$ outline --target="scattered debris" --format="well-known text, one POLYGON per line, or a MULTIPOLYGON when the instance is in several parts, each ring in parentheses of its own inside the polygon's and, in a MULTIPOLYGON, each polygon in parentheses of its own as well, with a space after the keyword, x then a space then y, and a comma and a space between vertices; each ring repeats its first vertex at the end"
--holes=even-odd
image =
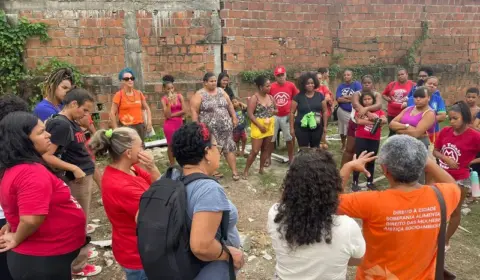
POLYGON ((273 259, 272 256, 271 256, 267 253, 266 252, 263 254, 263 258, 270 261, 271 260, 273 259))
POLYGON ((98 199, 97 202, 99 204, 103 206, 103 200, 102 199, 98 199))
POLYGON ((464 216, 468 215, 471 211, 471 209, 469 208, 465 208, 461 209, 461 214, 464 216))
POLYGON ((92 222, 96 224, 100 223, 101 220, 99 219, 93 219, 92 222))
POLYGON ((91 244, 102 247, 103 248, 107 247, 111 247, 112 243, 112 242, 111 238, 110 240, 91 241, 91 244))
POLYGON ((254 219, 250 218, 248 218, 248 221, 251 222, 256 221, 254 219))
MULTIPOLYGON (((88 224, 88 226, 94 229, 94 230, 102 225, 94 224, 88 224)), ((98 222, 100 221, 99 219, 98 222)))
POLYGON ((106 267, 111 267, 109 266, 113 265, 113 263, 114 263, 112 259, 107 259, 106 262, 106 267))
POLYGON ((103 257, 106 258, 112 258, 113 256, 113 254, 111 250, 108 250, 104 252, 103 257))
POLYGON ((257 258, 256 256, 252 255, 253 256, 249 256, 247 260, 249 262, 250 262, 257 258))
POLYGON ((460 229, 466 232, 471 234, 472 232, 461 226, 459 226, 459 230, 460 229))

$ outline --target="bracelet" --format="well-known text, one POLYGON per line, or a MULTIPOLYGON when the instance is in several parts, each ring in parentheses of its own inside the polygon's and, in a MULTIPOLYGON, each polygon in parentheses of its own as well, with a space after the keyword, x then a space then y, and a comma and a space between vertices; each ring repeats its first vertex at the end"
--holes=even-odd
POLYGON ((223 255, 224 251, 224 247, 222 244, 221 249, 221 251, 218 257, 216 258, 218 259, 223 255))

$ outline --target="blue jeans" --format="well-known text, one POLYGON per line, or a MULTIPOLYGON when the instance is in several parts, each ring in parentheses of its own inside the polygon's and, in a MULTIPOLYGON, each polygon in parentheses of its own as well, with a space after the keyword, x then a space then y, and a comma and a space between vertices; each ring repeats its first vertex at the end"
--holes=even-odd
POLYGON ((145 270, 135 270, 124 268, 124 270, 126 274, 126 280, 148 280, 148 279, 144 271, 145 270))

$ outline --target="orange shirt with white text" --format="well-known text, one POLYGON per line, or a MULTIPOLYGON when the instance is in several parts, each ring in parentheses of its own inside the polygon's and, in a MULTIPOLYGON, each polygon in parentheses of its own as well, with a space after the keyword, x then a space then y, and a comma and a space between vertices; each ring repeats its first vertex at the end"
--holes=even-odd
MULTIPOLYGON (((357 269, 356 280, 434 280, 437 249, 437 240, 441 221, 439 204, 434 191, 430 186, 423 186, 410 192, 393 189, 382 191, 343 194, 340 198, 339 213, 363 220, 363 233, 366 243, 366 253, 361 264, 357 269)), ((460 200, 460 188, 455 184, 435 184, 443 194, 446 205, 447 221, 460 200)))

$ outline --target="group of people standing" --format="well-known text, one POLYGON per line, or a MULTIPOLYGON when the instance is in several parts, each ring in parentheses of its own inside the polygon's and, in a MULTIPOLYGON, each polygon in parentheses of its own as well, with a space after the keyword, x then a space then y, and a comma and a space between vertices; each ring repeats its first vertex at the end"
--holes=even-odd
MULTIPOLYGON (((439 81, 429 68, 420 68, 418 83, 411 82, 405 69, 399 69, 397 80, 389 84, 381 94, 375 91, 373 76, 365 75, 360 82, 354 81, 350 70, 344 71, 344 80, 333 96, 328 87, 328 69, 302 73, 296 85, 286 80, 286 69, 280 65, 274 69, 275 82, 261 76, 255 79, 256 91, 244 105, 232 92, 227 74, 205 74, 202 88, 192 96, 188 109, 182 94, 175 90, 174 77, 167 75, 162 78, 164 94, 161 100, 165 117, 164 127, 170 164, 178 163, 186 174, 201 173, 212 177, 186 185, 191 250, 197 258, 207 263, 196 279, 227 279, 229 253, 237 270, 245 264, 237 228, 238 211, 216 179, 223 176, 218 171, 220 156, 225 156, 235 181, 241 178, 236 165, 236 152, 243 153, 246 140, 246 126, 249 119, 252 148, 242 175, 247 178, 252 164, 260 152, 260 174, 271 164, 271 154, 280 129, 287 144, 290 166, 283 184, 281 199, 268 212, 268 229, 277 258, 276 279, 345 279, 347 265, 359 265, 356 279, 367 279, 389 273, 399 279, 433 279, 439 226, 439 210, 434 189, 424 184, 434 184, 444 198, 449 220, 446 245, 460 223, 460 209, 470 187, 469 168, 480 161, 474 158, 480 153, 480 109, 477 105, 478 88, 468 89, 465 101, 456 102, 447 113, 451 124, 441 130, 439 125, 447 116, 445 105, 437 89, 439 81), (328 120, 332 114, 336 115, 343 148, 342 169, 338 171, 326 141, 328 120), (378 191, 373 183, 374 163, 377 158, 389 185, 387 191, 378 191), (223 211, 229 211, 227 254, 217 238, 223 211), (381 126, 388 123, 391 136, 380 150, 381 126), (361 173, 366 175, 369 192, 359 192, 358 180, 361 173), (431 213, 425 216, 407 216, 412 209, 431 213), (184 125, 183 117, 189 110, 194 122, 184 125), (352 194, 343 194, 352 175, 352 194), (363 219, 363 236, 357 223, 352 218, 363 219), (410 250, 412 243, 423 247, 421 251, 410 250), (386 114, 382 110, 382 98, 388 102, 386 114), (409 226, 401 223, 402 219, 411 219, 409 226), (296 142, 300 150, 294 158, 296 142), (236 150, 240 141, 243 149, 236 150)), ((121 88, 114 96, 110 114, 111 129, 96 129, 90 116, 95 101, 88 91, 75 87, 72 70, 62 68, 52 73, 45 82, 44 97, 31 114, 25 102, 14 96, 0 98, 0 202, 6 219, 0 233, 1 279, 71 279, 72 275, 91 276, 101 273, 101 267, 89 264, 98 254, 92 247, 88 236, 94 229, 87 226, 94 180, 101 190, 105 212, 112 225, 112 244, 114 256, 125 272, 127 280, 147 280, 137 246, 136 224, 141 196, 161 175, 151 154, 144 150, 145 135, 153 129, 150 109, 142 92, 135 89, 133 71, 125 67, 119 74, 121 88), (102 175, 95 166, 95 155, 106 155, 112 160, 102 175)))

